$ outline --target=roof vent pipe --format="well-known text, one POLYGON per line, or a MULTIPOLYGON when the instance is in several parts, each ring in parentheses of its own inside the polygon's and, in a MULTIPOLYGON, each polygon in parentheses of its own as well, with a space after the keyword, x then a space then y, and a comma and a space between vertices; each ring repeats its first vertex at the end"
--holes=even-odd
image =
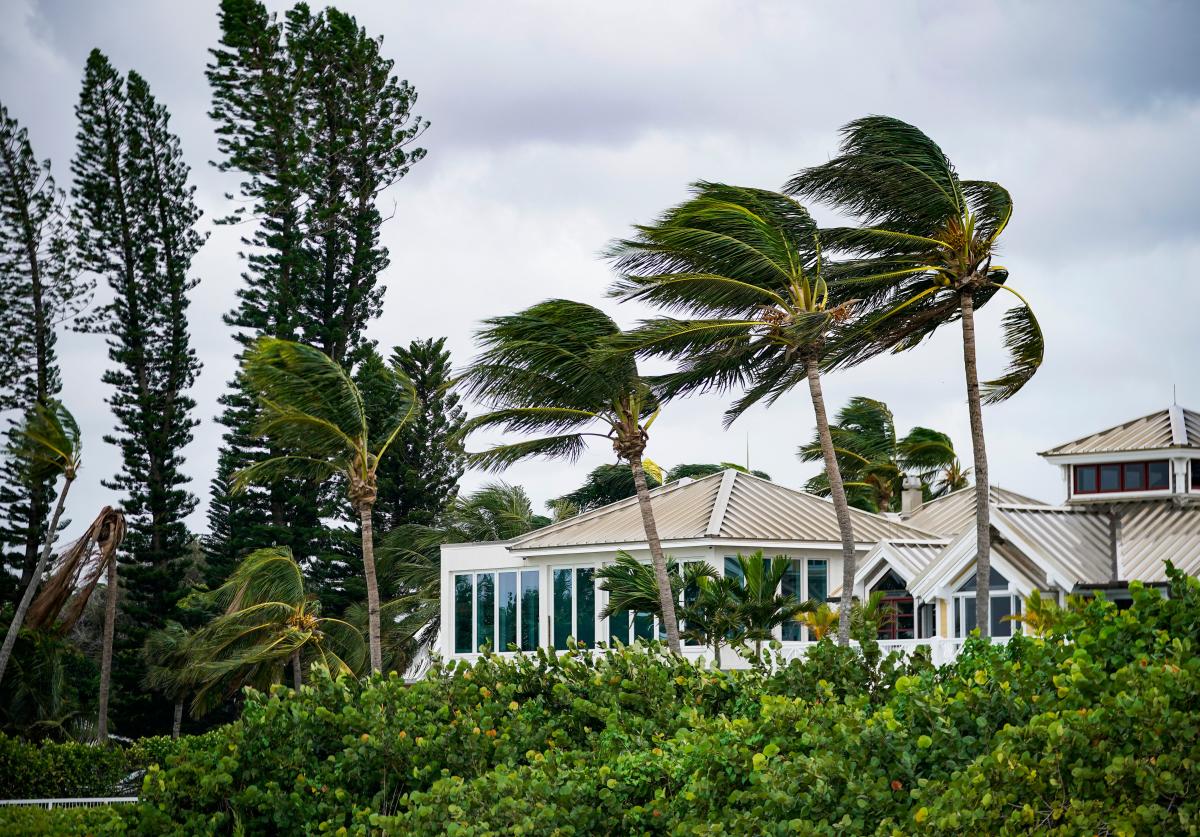
POLYGON ((923 501, 923 491, 921 482, 916 476, 905 476, 902 488, 901 499, 901 518, 908 518, 921 508, 923 501))

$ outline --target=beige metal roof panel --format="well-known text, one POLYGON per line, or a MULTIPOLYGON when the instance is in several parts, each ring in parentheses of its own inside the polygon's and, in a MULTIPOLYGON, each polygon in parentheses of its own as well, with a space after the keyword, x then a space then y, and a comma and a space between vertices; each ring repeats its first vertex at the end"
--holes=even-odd
POLYGON ((1161 500, 1122 503, 1116 507, 1121 515, 1121 560, 1122 576, 1126 579, 1135 579, 1149 582, 1166 580, 1165 561, 1170 560, 1180 569, 1191 575, 1200 575, 1200 503, 1193 502, 1182 504, 1172 501, 1161 500))
POLYGON ((861 572, 865 574, 871 571, 872 566, 881 558, 890 566, 898 571, 907 581, 917 577, 932 565, 948 544, 945 539, 918 541, 882 541, 863 559, 861 572))
POLYGON ((1165 409, 1060 445, 1042 452, 1043 456, 1078 454, 1107 453, 1158 449, 1182 446, 1200 448, 1200 433, 1192 433, 1193 428, 1200 432, 1200 417, 1196 412, 1180 408, 1188 434, 1187 440, 1182 442, 1176 440, 1172 431, 1171 410, 1165 409))
MULTIPOLYGON (((942 536, 957 536, 973 527, 975 519, 975 487, 969 486, 926 503, 904 522, 909 525, 942 536)), ((993 504, 1046 505, 1042 502, 1010 490, 992 486, 990 499, 993 504)))
MULTIPOLYGON (((732 539, 769 540, 792 540, 833 543, 839 542, 841 537, 832 503, 810 494, 739 472, 719 529, 719 537, 732 539)), ((851 508, 851 516, 855 542, 872 543, 886 539, 904 539, 928 537, 928 533, 883 517, 851 508)))
POLYGON ((997 523, 1007 523, 1025 542, 1019 545, 1022 551, 1030 550, 1038 553, 1028 557, 1052 562, 1066 577, 1082 582, 1097 583, 1110 580, 1111 572, 1110 522, 1107 514, 1098 510, 1053 506, 1037 508, 1028 506, 1012 507, 999 506, 992 511, 997 523))
MULTIPOLYGON (((549 547, 624 543, 645 541, 645 534, 637 497, 632 497, 535 531, 517 540, 511 548, 519 550, 549 547)), ((665 540, 695 539, 704 537, 721 481, 721 474, 714 474, 695 481, 670 483, 651 492, 653 512, 660 539, 665 540)))

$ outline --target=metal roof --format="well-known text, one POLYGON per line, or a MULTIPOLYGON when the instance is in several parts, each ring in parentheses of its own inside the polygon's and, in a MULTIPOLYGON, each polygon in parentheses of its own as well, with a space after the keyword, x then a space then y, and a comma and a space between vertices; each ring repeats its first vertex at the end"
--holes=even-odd
POLYGON ((1029 557, 1039 564, 1053 563, 1061 575, 1079 582, 1094 582, 1110 580, 1112 567, 1110 522, 1108 514, 1098 510, 1061 506, 1001 506, 993 509, 993 523, 998 527, 1008 526, 1019 539, 1014 545, 1023 552, 1034 552, 1029 557))
POLYGON ((1041 452, 1041 456, 1052 456, 1076 454, 1108 453, 1175 448, 1189 448, 1200 449, 1200 413, 1183 408, 1178 405, 1173 405, 1168 408, 1086 436, 1041 452))
MULTIPOLYGON (((735 540, 835 543, 841 539, 832 503, 824 499, 731 469, 696 480, 675 482, 651 491, 654 515, 661 541, 715 538, 735 540)), ((556 547, 645 542, 645 535, 640 510, 635 496, 538 530, 515 541, 511 548, 517 551, 556 547)), ((872 544, 885 539, 929 539, 931 533, 866 512, 850 509, 857 543, 872 544)))
MULTIPOLYGON (((926 503, 905 520, 905 524, 942 536, 956 536, 973 527, 975 519, 975 486, 969 486, 926 503)), ((1046 505, 1039 501, 997 486, 992 486, 990 498, 993 505, 1002 504, 1046 505)))
POLYGON ((1122 576, 1126 579, 1136 579, 1149 582, 1166 580, 1165 561, 1170 559, 1176 567, 1190 575, 1200 575, 1200 503, 1169 500, 1133 501, 1114 506, 1121 516, 1120 548, 1122 576))
POLYGON ((908 582, 915 578, 927 569, 935 561, 949 543, 944 539, 917 541, 881 541, 862 561, 862 579, 873 572, 873 567, 880 559, 897 571, 908 582))

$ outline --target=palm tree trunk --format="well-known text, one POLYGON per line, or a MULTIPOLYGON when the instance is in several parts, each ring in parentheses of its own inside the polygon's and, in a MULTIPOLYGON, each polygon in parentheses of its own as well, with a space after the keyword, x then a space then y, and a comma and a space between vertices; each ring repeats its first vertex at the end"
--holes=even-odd
POLYGON ((839 620, 838 643, 843 646, 849 646, 854 583, 857 574, 855 542, 844 486, 836 456, 821 387, 818 357, 812 356, 806 359, 806 369, 814 412, 833 504, 841 538, 843 558, 842 592, 839 608, 839 620))
POLYGON ((677 655, 681 653, 680 639, 671 585, 653 513, 651 501, 640 456, 632 456, 629 461, 634 480, 645 533, 651 555, 658 589, 662 620, 670 650, 677 655))
POLYGON ((372 508, 373 504, 368 502, 359 502, 359 508, 362 537, 362 548, 368 607, 368 628, 371 670, 374 673, 381 672, 382 666, 380 615, 380 604, 373 551, 372 508))
POLYGON ((172 738, 177 740, 180 736, 184 703, 182 699, 177 699, 174 706, 174 711, 172 731, 172 738))
POLYGON ((110 692, 113 646, 114 640, 117 598, 117 559, 114 553, 108 557, 105 617, 103 633, 98 704, 98 716, 97 737, 100 744, 105 745, 108 739, 108 709, 110 692))
POLYGON ((713 643, 712 648, 714 655, 714 662, 715 668, 719 670, 722 668, 721 661, 721 643, 718 641, 713 643))
POLYGON ((291 661, 293 673, 293 686, 295 691, 299 692, 303 683, 302 675, 300 649, 293 652, 291 661))
POLYGON ((3 645, 0 649, 0 682, 2 682, 5 670, 9 661, 19 632, 32 601, 37 588, 45 571, 56 536, 57 528, 73 478, 64 476, 64 483, 48 528, 45 542, 38 562, 10 624, 3 645))
POLYGON ((973 298, 971 289, 960 292, 964 363, 976 485, 975 493, 977 549, 976 572, 976 620, 981 636, 990 636, 990 485, 976 361, 976 342, 973 315, 973 298))

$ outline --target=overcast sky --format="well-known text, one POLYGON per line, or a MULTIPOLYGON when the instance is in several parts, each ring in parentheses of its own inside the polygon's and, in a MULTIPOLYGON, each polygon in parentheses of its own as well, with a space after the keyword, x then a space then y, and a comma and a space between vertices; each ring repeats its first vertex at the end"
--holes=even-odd
MULTIPOLYGON (((1200 409, 1200 225, 1200 4, 1194 2, 958 3, 544 2, 344 2, 421 94, 416 111, 433 122, 424 142, 429 156, 386 196, 383 238, 391 253, 384 314, 368 331, 383 347, 446 334, 458 363, 468 360, 478 320, 558 295, 602 305, 627 325, 646 312, 603 298, 612 274, 596 255, 608 242, 682 198, 698 178, 776 189, 795 171, 835 154, 838 126, 860 115, 882 112, 915 123, 939 142, 965 177, 1003 182, 1015 197, 1015 215, 1004 236, 1003 262, 1040 317, 1048 345, 1044 368, 1016 399, 984 410, 993 482, 1052 502, 1062 498, 1062 478, 1035 453, 1069 439, 1167 406, 1177 385, 1179 403, 1200 409)), ((238 230, 212 227, 236 182, 208 166, 217 155, 203 66, 218 39, 216 3, 0 0, 0 98, 29 130, 37 155, 51 157, 61 186, 68 187, 79 80, 88 50, 99 46, 120 70, 137 69, 171 113, 193 172, 210 237, 193 265, 200 282, 190 312, 193 342, 204 365, 195 392, 201 424, 187 453, 192 489, 202 500, 190 523, 201 531, 220 435, 217 401, 233 371, 234 344, 221 320, 239 286, 238 230)), ((723 396, 673 403, 656 424, 648 455, 662 464, 745 459, 787 485, 800 486, 815 470, 795 460, 795 446, 812 435, 813 414, 806 392, 799 390, 769 409, 758 408, 722 432, 723 396)), ((826 402, 835 408, 860 393, 889 403, 902 433, 917 423, 948 431, 968 464, 970 449, 958 329, 952 326, 916 350, 826 378, 826 402)), ((113 425, 100 377, 107 361, 101 337, 70 335, 59 342, 66 398, 85 432, 85 466, 71 499, 76 521, 118 498, 99 484, 119 468, 118 452, 100 439, 113 425)), ((576 466, 538 462, 512 468, 505 477, 526 486, 537 505, 576 486, 587 469, 614 458, 599 445, 576 466)), ((998 324, 1002 309, 988 307, 980 317, 982 377, 1004 367, 998 324)), ((464 489, 492 478, 469 472, 464 489)))

